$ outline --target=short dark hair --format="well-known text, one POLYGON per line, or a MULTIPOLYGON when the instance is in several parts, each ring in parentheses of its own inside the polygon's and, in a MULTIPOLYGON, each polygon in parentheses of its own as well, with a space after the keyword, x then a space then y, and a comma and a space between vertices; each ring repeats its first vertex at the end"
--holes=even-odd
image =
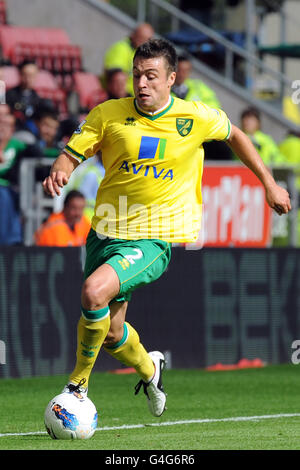
POLYGON ((36 110, 33 115, 33 119, 36 121, 41 121, 43 118, 48 117, 56 121, 59 121, 58 113, 55 107, 50 102, 48 105, 47 101, 45 104, 41 103, 41 104, 36 110))
POLYGON ((70 190, 72 191, 68 192, 64 200, 64 207, 66 207, 71 200, 75 198, 80 198, 85 199, 85 197, 80 191, 76 190, 70 190))
POLYGON ((256 108, 252 107, 249 107, 242 111, 241 115, 241 119, 244 119, 246 117, 255 117, 259 122, 260 120, 260 114, 258 110, 256 108))
POLYGON ((115 68, 107 69, 106 72, 106 77, 107 81, 110 81, 115 75, 119 73, 126 74, 126 72, 120 68, 118 67, 119 68, 115 68))
POLYGON ((33 65, 37 67, 38 69, 37 63, 33 60, 29 59, 25 59, 20 63, 19 62, 18 66, 19 71, 22 71, 23 68, 29 65, 33 65))
POLYGON ((178 56, 178 62, 190 62, 190 60, 188 56, 186 55, 182 54, 178 56))
POLYGON ((136 50, 134 55, 133 62, 137 57, 141 57, 147 59, 160 57, 164 57, 166 62, 169 73, 173 72, 177 70, 177 64, 178 62, 176 50, 170 42, 164 39, 151 39, 139 46, 136 50))

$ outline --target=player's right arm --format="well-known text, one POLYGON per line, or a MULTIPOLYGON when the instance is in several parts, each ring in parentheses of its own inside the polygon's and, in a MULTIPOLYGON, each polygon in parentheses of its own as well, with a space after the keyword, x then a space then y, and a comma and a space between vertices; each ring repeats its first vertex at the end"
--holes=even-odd
POLYGON ((99 151, 101 144, 103 132, 103 129, 101 113, 101 105, 99 105, 91 111, 85 119, 74 132, 64 150, 54 162, 51 168, 49 176, 44 180, 43 185, 45 192, 53 197, 56 195, 60 195, 61 188, 68 183, 70 176, 78 165, 87 159, 94 156, 99 151))
POLYGON ((68 183, 70 176, 75 169, 79 164, 79 162, 63 152, 57 158, 54 162, 51 168, 49 176, 45 178, 42 184, 45 192, 51 196, 60 195, 60 189, 68 183))

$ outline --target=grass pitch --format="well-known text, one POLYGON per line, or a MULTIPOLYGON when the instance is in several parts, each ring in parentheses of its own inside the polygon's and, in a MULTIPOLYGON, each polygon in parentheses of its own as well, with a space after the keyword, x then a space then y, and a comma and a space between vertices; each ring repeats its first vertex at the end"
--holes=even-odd
POLYGON ((144 394, 134 395, 134 386, 139 379, 136 374, 118 375, 107 373, 94 373, 90 381, 89 396, 97 407, 99 418, 97 431, 89 441, 66 441, 52 440, 45 431, 43 421, 44 410, 50 399, 59 393, 67 381, 67 376, 31 378, 27 379, 0 379, 1 396, 0 429, 0 450, 7 450, 198 450, 291 450, 300 449, 300 435, 299 366, 293 365, 281 365, 262 368, 212 372, 201 370, 168 370, 164 372, 164 386, 168 395, 167 404, 168 408, 160 419, 150 416, 144 394))

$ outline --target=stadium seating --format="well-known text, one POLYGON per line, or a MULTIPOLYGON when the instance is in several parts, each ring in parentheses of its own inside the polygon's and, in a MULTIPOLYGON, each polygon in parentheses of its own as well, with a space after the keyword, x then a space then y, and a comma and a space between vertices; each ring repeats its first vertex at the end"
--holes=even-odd
POLYGON ((2 66, 1 69, 1 81, 2 79, 5 83, 7 91, 8 90, 18 85, 19 85, 20 79, 19 71, 17 67, 15 66, 2 66))
POLYGON ((66 94, 58 85, 53 75, 49 71, 45 70, 40 70, 37 76, 34 87, 36 91, 41 98, 52 100, 61 114, 67 113, 66 94))
POLYGON ((15 47, 21 43, 32 47, 37 46, 53 46, 70 45, 70 39, 64 30, 57 28, 41 28, 31 27, 33 28, 19 26, 1 25, 0 30, 0 41, 3 57, 7 59, 13 60, 14 56, 13 55, 15 47))
POLYGON ((83 111, 89 111, 95 106, 107 99, 107 93, 102 87, 97 76, 91 73, 83 72, 75 72, 73 75, 73 79, 74 83, 73 87, 73 91, 78 94, 80 110, 83 111))
POLYGON ((96 75, 82 71, 82 55, 80 47, 71 43, 69 36, 63 29, 55 28, 48 28, 28 27, 8 25, 1 22, 1 12, 6 11, 5 2, 0 1, 0 48, 3 62, 9 64, 1 67, 2 78, 5 82, 7 90, 19 84, 19 73, 18 66, 25 60, 35 61, 40 70, 36 81, 35 90, 43 98, 52 100, 62 115, 68 112, 68 102, 67 97, 71 93, 77 103, 77 109, 79 113, 86 113, 95 106, 107 99, 107 94, 103 89, 96 75))
POLYGON ((6 2, 3 0, 1 0, 0 3, 0 24, 6 24, 7 22, 6 6, 6 2))
MULTIPOLYGON (((184 29, 166 34, 166 38, 187 52, 193 55, 202 61, 223 73, 225 69, 225 61, 226 51, 225 47, 221 42, 217 42, 210 37, 203 33, 195 30, 187 29, 184 29)), ((245 50, 247 38, 245 32, 227 31, 215 31, 226 40, 245 50)), ((243 58, 237 54, 233 54, 234 66, 237 73, 238 66, 243 63, 243 58)), ((252 39, 255 44, 259 43, 256 35, 253 35, 252 39)), ((236 77, 238 81, 244 79, 236 77)))
POLYGON ((58 80, 67 88, 70 88, 72 82, 71 77, 73 73, 82 70, 82 56, 80 47, 72 44, 67 34, 64 30, 57 28, 29 28, 17 26, 0 25, 0 43, 2 59, 8 61, 13 65, 18 65, 25 60, 34 60, 40 68, 47 70, 58 76, 58 80))
MULTIPOLYGON (((46 70, 40 70, 37 76, 34 88, 40 97, 47 99, 52 100, 61 114, 67 113, 66 95, 65 91, 60 88, 56 81, 54 76, 50 72, 46 70)), ((1 66, 0 77, 5 83, 7 91, 8 90, 20 84, 20 76, 18 68, 15 66, 1 66)))

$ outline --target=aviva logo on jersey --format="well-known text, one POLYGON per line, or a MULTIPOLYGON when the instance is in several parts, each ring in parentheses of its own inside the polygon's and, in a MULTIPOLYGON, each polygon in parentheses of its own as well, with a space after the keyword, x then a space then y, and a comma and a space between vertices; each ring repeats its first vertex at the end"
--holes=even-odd
MULTIPOLYGON (((145 159, 155 159, 155 158, 163 161, 166 147, 167 139, 163 138, 152 137, 146 136, 142 136, 138 156, 138 160, 145 159)), ((173 179, 173 170, 171 169, 158 168, 154 165, 147 165, 143 163, 139 164, 131 163, 125 160, 119 168, 119 170, 124 170, 129 173, 131 172, 136 175, 151 176, 156 179, 160 178, 164 180, 166 179, 171 180, 173 179)))
POLYGON ((167 139, 163 138, 144 136, 141 137, 141 142, 139 150, 138 159, 149 159, 147 158, 153 159, 156 157, 159 159, 163 159, 164 157, 166 147, 167 139))
POLYGON ((158 169, 154 164, 153 166, 142 164, 138 165, 133 162, 132 163, 124 160, 122 164, 118 169, 119 171, 124 169, 127 173, 131 173, 135 175, 150 176, 154 177, 156 179, 160 178, 163 180, 167 179, 168 181, 173 180, 173 169, 168 169, 162 168, 158 169))

